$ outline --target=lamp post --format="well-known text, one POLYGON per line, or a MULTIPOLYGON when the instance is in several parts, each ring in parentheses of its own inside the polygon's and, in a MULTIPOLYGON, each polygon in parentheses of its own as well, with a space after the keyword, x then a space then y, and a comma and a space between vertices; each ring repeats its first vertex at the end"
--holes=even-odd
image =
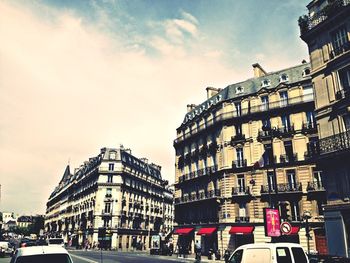
POLYGON ((310 244, 309 242, 310 238, 310 234, 309 223, 308 221, 311 217, 311 212, 309 211, 304 211, 303 216, 304 221, 305 219, 305 227, 306 235, 305 233, 307 240, 307 251, 309 255, 310 253, 310 244))

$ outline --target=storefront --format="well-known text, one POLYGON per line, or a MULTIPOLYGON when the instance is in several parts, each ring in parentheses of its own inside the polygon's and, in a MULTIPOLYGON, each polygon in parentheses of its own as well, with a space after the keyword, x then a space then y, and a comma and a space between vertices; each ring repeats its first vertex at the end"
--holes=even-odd
POLYGON ((217 227, 207 227, 209 228, 202 227, 196 234, 201 236, 201 250, 203 255, 208 255, 208 253, 211 249, 214 253, 218 250, 218 244, 217 227))
POLYGON ((194 240, 194 228, 179 228, 174 231, 175 236, 176 235, 178 235, 178 238, 176 246, 176 250, 177 250, 179 254, 190 254, 192 251, 192 244, 194 240))
POLYGON ((236 248, 238 247, 247 244, 254 243, 254 237, 253 232, 255 227, 253 226, 231 226, 229 233, 231 235, 230 239, 230 243, 234 245, 232 246, 236 248))

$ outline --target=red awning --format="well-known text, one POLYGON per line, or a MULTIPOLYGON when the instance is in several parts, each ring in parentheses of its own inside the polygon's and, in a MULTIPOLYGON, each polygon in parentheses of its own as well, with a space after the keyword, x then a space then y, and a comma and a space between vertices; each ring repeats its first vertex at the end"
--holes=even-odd
POLYGON ((291 232, 290 235, 298 235, 298 233, 300 229, 300 227, 298 226, 292 226, 291 232))
POLYGON ((192 231, 193 231, 194 228, 179 228, 175 230, 174 233, 175 234, 182 235, 186 235, 190 233, 192 231))
POLYGON ((229 234, 252 234, 252 233, 254 230, 254 226, 231 226, 231 228, 229 232, 229 234))
POLYGON ((209 228, 201 228, 197 233, 197 235, 210 235, 214 233, 217 229, 216 227, 213 227, 209 228))

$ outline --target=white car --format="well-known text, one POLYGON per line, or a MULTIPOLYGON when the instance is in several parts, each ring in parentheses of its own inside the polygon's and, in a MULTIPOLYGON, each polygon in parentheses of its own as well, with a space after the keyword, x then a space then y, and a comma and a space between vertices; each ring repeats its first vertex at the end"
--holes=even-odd
POLYGON ((0 241, 0 256, 3 257, 7 255, 12 255, 13 251, 14 251, 13 248, 9 242, 5 241, 0 241))
POLYGON ((49 238, 47 241, 49 246, 59 246, 63 247, 65 246, 64 241, 62 238, 49 238))
POLYGON ((31 247, 18 248, 15 252, 12 258, 10 263, 73 263, 72 259, 66 249, 58 246, 33 246, 31 247))
POLYGON ((230 257, 228 262, 233 263, 309 263, 308 258, 303 248, 299 244, 291 243, 256 243, 254 244, 249 244, 238 247, 230 257))

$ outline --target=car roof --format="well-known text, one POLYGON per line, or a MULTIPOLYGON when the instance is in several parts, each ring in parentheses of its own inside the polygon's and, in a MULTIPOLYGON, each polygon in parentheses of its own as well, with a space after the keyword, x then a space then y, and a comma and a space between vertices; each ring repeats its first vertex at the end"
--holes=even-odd
POLYGON ((42 254, 68 254, 67 250, 66 249, 62 247, 42 246, 32 246, 30 247, 25 247, 17 249, 18 252, 17 253, 18 256, 26 256, 42 254))
POLYGON ((295 243, 279 242, 281 243, 259 243, 249 244, 243 245, 237 248, 237 250, 239 249, 256 248, 268 248, 285 247, 298 247, 302 248, 303 247, 299 244, 295 243))

